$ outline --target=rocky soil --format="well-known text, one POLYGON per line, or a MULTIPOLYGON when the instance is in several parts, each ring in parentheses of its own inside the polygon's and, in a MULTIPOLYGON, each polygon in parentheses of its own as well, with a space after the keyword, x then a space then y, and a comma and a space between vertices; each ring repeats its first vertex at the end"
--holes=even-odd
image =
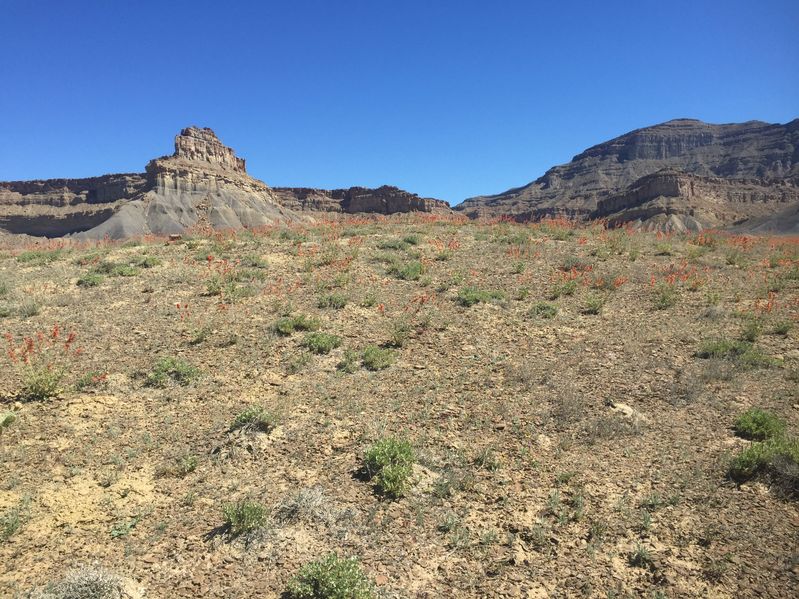
POLYGON ((35 359, 65 365, 56 396, 36 401, 22 392, 31 375, 24 362, 0 356, 0 416, 14 415, 0 430, 0 596, 21 598, 83 564, 116 572, 139 597, 279 597, 301 565, 331 553, 357 557, 380 597, 791 597, 799 584, 799 511, 779 479, 760 477, 737 483, 728 476, 729 459, 751 444, 731 430, 737 416, 750 407, 763 407, 786 421, 790 435, 799 432, 799 246, 796 239, 705 234, 688 236, 576 227, 569 223, 493 224, 419 215, 378 222, 345 219, 324 226, 302 223, 169 241, 36 243, 15 236, 0 239, 0 332, 8 333, 7 348, 46 347, 35 359), (379 495, 362 473, 364 451, 387 434, 410 440, 416 458, 409 488, 398 500, 379 495), (224 505, 246 498, 266 506, 270 517, 249 534, 235 538, 224 525, 224 505), (275 326, 302 314, 340 341, 329 353, 313 353, 307 346, 310 333, 275 326), (751 339, 749 362, 731 355, 700 358, 704 342, 751 339), (262 406, 273 420, 265 429, 233 430, 236 417, 252 406, 262 406), (386 362, 368 365, 363 351, 375 345, 386 362), (163 359, 181 367, 159 379, 163 359))

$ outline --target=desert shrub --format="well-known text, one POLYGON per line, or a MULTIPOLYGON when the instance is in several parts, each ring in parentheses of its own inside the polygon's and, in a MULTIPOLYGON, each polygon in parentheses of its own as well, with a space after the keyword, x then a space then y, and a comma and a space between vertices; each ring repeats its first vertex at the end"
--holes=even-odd
POLYGON ((457 303, 466 307, 470 307, 478 303, 504 299, 504 293, 496 290, 482 290, 472 286, 468 286, 460 289, 457 296, 457 303))
POLYGON ((346 295, 338 293, 333 293, 321 296, 317 304, 318 308, 326 308, 341 309, 345 307, 349 300, 346 295))
POLYGON ((369 370, 375 371, 384 369, 390 366, 394 360, 394 353, 389 349, 385 349, 374 345, 370 345, 365 348, 361 355, 363 366, 369 370))
POLYGON ((776 364, 776 360, 764 354, 756 348, 750 342, 742 340, 731 340, 723 338, 713 340, 709 340, 702 343, 696 353, 697 357, 704 358, 726 359, 734 361, 740 365, 746 367, 769 367, 776 364))
POLYGON ((364 459, 365 470, 370 479, 374 481, 378 491, 387 496, 395 498, 403 496, 408 486, 415 458, 411 445, 407 440, 388 437, 379 440, 366 451, 364 459))
POLYGON ((272 520, 281 524, 288 524, 303 521, 313 521, 332 522, 335 518, 335 510, 331 507, 331 502, 320 487, 313 487, 299 490, 282 499, 274 508, 271 515, 272 520))
POLYGON ((277 417, 260 405, 253 405, 240 412, 234 419, 230 426, 230 430, 246 430, 256 432, 269 432, 275 428, 277 424, 277 417))
POLYGON ((424 271, 422 263, 418 260, 414 260, 403 265, 396 264, 391 266, 388 273, 401 280, 414 281, 419 279, 424 271))
POLYGON ((583 307, 581 310, 582 314, 595 315, 599 314, 604 306, 605 302, 605 298, 599 295, 592 295, 587 298, 583 307))
POLYGON ((30 401, 43 401, 57 396, 60 391, 60 386, 65 374, 64 367, 49 364, 47 365, 38 365, 32 366, 24 370, 22 386, 19 395, 21 400, 30 401))
POLYGON ((6 280, 0 279, 0 298, 2 297, 6 297, 10 294, 11 286, 6 280))
POLYGON ((409 234, 403 237, 402 241, 407 244, 413 246, 419 245, 421 239, 418 234, 409 234))
POLYGON ((299 315, 282 317, 275 322, 272 329, 279 334, 284 336, 288 336, 297 331, 313 331, 319 329, 319 321, 301 314, 299 315))
POLYGON ((17 418, 16 414, 12 411, 6 411, 1 413, 0 414, 0 431, 5 428, 9 427, 15 422, 17 418))
POLYGON ((749 318, 745 323, 741 333, 741 339, 747 342, 751 343, 755 342, 762 332, 762 323, 759 319, 753 318, 749 318))
POLYGON ((172 382, 182 386, 188 385, 200 375, 199 369, 182 359, 170 357, 165 357, 158 360, 153 367, 150 373, 146 374, 145 385, 151 387, 166 387, 168 383, 172 382))
POLYGON ((638 542, 628 555, 628 561, 631 566, 642 568, 649 568, 652 564, 652 558, 648 549, 639 543, 638 542))
POLYGON ((195 455, 187 454, 176 458, 167 464, 156 468, 156 476, 165 476, 184 477, 195 471, 198 465, 198 459, 195 455))
POLYGON ((124 583, 120 577, 104 569, 90 566, 82 566, 70 572, 61 580, 48 586, 45 590, 36 592, 31 595, 31 599, 127 599, 130 595, 125 591, 124 583))
POLYGON ((320 560, 305 564, 294 578, 289 582, 285 594, 286 599, 374 599, 376 595, 373 585, 361 568, 359 561, 355 558, 340 558, 334 553, 320 560))
POLYGON ((799 439, 781 436, 754 442, 735 456, 730 462, 729 473, 734 480, 741 482, 752 478, 760 473, 776 475, 783 479, 778 481, 786 485, 793 494, 799 492, 799 439))
POLYGON ((21 252, 17 257, 17 261, 23 263, 35 266, 40 266, 49 264, 56 261, 62 257, 64 250, 60 249, 56 249, 54 250, 31 250, 21 252))
POLYGON ((592 268, 592 264, 577 256, 568 256, 561 264, 559 267, 560 271, 569 272, 573 270, 583 272, 590 270, 592 268))
POLYGON ((135 260, 132 264, 136 267, 147 269, 152 268, 161 264, 161 260, 154 256, 148 256, 144 255, 135 260))
POLYGON ((22 527, 28 519, 30 499, 26 495, 19 503, 0 514, 0 543, 4 543, 22 527))
POLYGON ((793 323, 789 320, 782 320, 777 322, 773 325, 772 332, 773 334, 783 336, 787 336, 793 327, 793 323))
POLYGON ((377 248, 383 250, 401 250, 407 248, 407 243, 401 240, 397 239, 388 239, 378 241, 377 248))
POLYGON ((321 332, 313 332, 307 334, 302 343, 309 351, 318 354, 327 354, 334 349, 341 345, 341 338, 332 334, 321 332))
POLYGON ((569 280, 554 284, 550 291, 549 300, 555 300, 562 296, 573 296, 577 289, 577 282, 574 280, 569 280))
POLYGON ((115 265, 109 274, 114 277, 132 277, 137 276, 140 272, 138 268, 132 265, 124 264, 118 264, 120 265, 115 265))
POLYGON ((82 287, 95 287, 100 285, 103 280, 103 276, 97 273, 88 273, 83 276, 77 280, 77 286, 82 287))
POLYGON ((533 306, 529 312, 531 316, 539 318, 548 319, 554 318, 557 314, 558 310, 555 305, 544 302, 538 302, 533 306))
POLYGON ((653 291, 653 304, 656 309, 660 310, 664 310, 675 305, 678 297, 677 290, 672 286, 662 281, 657 283, 653 291))
POLYGON ((36 300, 32 299, 27 299, 20 304, 17 310, 18 314, 23 318, 29 318, 38 315, 40 311, 40 304, 36 300))
POLYGON ((349 349, 345 351, 341 361, 337 364, 337 368, 339 371, 352 374, 357 370, 359 355, 356 351, 349 349))
POLYGON ((734 427, 736 434, 745 438, 760 441, 781 436, 785 432, 786 426, 786 422, 770 412, 757 408, 751 408, 742 414, 736 419, 734 427))
POLYGON ((246 533, 250 533, 263 527, 267 524, 269 513, 268 508, 259 502, 246 499, 233 503, 229 503, 223 506, 223 515, 224 521, 230 535, 236 537, 246 533))

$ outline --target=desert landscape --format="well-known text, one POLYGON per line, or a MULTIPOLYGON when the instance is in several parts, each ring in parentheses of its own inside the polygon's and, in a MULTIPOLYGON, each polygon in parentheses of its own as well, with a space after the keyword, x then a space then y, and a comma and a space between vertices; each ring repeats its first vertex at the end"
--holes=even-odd
POLYGON ((222 232, 194 231, 172 239, 35 242, 9 237, 0 259, 0 313, 4 342, 0 520, 3 596, 65 596, 63 577, 73 566, 82 577, 117 576, 131 597, 295 597, 640 596, 789 597, 797 585, 798 381, 799 246, 795 237, 654 233, 553 220, 522 224, 418 213, 222 232), (333 594, 297 589, 298 574, 305 565, 335 554, 341 562, 315 573, 340 576, 352 593, 333 594))
POLYGON ((0 15, 0 367, 0 599, 786 599, 799 597, 799 37, 799 3, 783 0, 503 2, 125 2, 5 0, 0 15))

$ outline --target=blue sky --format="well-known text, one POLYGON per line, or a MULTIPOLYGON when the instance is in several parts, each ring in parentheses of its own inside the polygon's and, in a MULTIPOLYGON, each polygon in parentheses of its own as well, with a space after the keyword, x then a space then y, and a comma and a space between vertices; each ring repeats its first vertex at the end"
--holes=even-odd
POLYGON ((784 123, 799 116, 799 1, 787 0, 542 2, 524 1, 330 1, 254 2, 184 0, 146 2, 0 0, 0 180, 88 176, 113 172, 140 172, 149 158, 171 153, 174 134, 189 124, 211 127, 246 160, 250 173, 274 186, 336 187, 389 184, 456 203, 469 196, 497 192, 529 182, 587 147, 636 128, 684 116, 715 122, 758 120, 784 123))

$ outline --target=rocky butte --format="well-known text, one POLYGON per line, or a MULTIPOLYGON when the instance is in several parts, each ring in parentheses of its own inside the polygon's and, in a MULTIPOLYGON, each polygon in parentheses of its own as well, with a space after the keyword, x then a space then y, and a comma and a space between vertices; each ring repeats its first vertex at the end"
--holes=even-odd
POLYGON ((37 236, 56 237, 71 235, 81 238, 121 238, 151 234, 159 235, 178 234, 194 227, 208 226, 217 229, 250 228, 282 222, 313 221, 315 216, 324 213, 331 217, 341 213, 371 213, 388 214, 419 211, 451 214, 447 202, 426 198, 389 186, 372 189, 354 187, 346 190, 272 188, 247 174, 245 160, 236 156, 233 150, 222 143, 210 128, 188 127, 176 136, 174 154, 149 161, 144 173, 114 174, 82 179, 55 179, 36 181, 0 182, 0 230, 37 236))
POLYGON ((752 121, 746 123, 717 125, 690 119, 680 119, 637 130, 592 147, 574 157, 571 162, 549 169, 543 176, 528 184, 496 195, 470 198, 454 208, 470 217, 509 217, 519 221, 535 220, 550 216, 562 216, 580 219, 605 219, 612 225, 629 225, 645 230, 694 231, 706 228, 734 228, 753 231, 799 232, 799 118, 783 125, 752 121))

